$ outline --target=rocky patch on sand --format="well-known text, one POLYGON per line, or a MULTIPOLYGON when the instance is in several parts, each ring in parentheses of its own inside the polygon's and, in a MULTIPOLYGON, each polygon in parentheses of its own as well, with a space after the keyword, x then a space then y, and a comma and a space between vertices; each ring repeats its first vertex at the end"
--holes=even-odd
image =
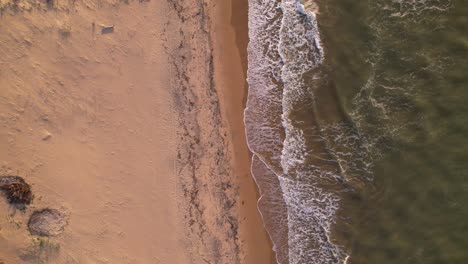
POLYGON ((41 210, 35 211, 31 216, 28 223, 28 228, 31 234, 34 235, 46 237, 51 237, 59 235, 64 231, 65 227, 68 223, 68 213, 55 209, 46 208, 41 210))

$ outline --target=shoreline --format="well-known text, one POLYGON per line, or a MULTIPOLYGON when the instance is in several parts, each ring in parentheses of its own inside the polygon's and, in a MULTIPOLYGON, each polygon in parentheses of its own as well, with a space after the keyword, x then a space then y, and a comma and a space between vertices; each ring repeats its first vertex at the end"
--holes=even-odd
POLYGON ((0 143, 5 146, 0 153, 1 175, 18 174, 31 184, 35 199, 23 212, 17 211, 1 198, 0 209, 10 214, 0 221, 0 261, 33 263, 221 263, 276 264, 269 239, 257 208, 258 191, 250 172, 251 154, 247 147, 243 118, 246 93, 247 0, 215 2, 201 0, 196 3, 185 1, 116 3, 112 0, 45 5, 31 0, 19 0, 11 10, 4 9, 0 18, 5 27, 1 28, 0 51, 6 54, 5 63, 0 65, 0 84, 6 88, 0 91, 0 143), (69 220, 62 234, 55 237, 43 238, 31 235, 27 229, 28 218, 33 212, 44 208, 56 208, 67 212, 69 220), (113 25, 111 31, 100 31, 105 26, 113 25))
POLYGON ((248 86, 246 79, 247 69, 248 20, 248 0, 231 0, 219 3, 217 14, 219 20, 217 24, 219 29, 214 30, 215 35, 220 35, 217 39, 218 50, 223 50, 224 54, 217 56, 219 66, 223 72, 223 78, 225 87, 224 98, 219 99, 226 104, 226 118, 229 123, 234 149, 234 157, 236 169, 240 180, 240 195, 241 205, 240 210, 241 218, 247 219, 241 223, 241 230, 250 242, 246 245, 250 259, 245 263, 261 263, 276 264, 276 261, 269 236, 266 232, 258 207, 258 201, 260 196, 258 188, 251 174, 251 166, 252 154, 248 148, 245 132, 244 117, 244 111, 247 98, 248 86))
POLYGON ((178 155, 184 195, 189 201, 185 210, 189 212, 187 228, 196 253, 191 253, 192 262, 213 261, 217 263, 275 263, 270 243, 257 209, 258 194, 253 179, 250 175, 250 153, 247 148, 243 118, 243 113, 246 94, 246 79, 242 61, 236 41, 243 37, 244 46, 247 42, 247 28, 233 27, 233 21, 245 19, 243 26, 247 26, 246 5, 243 10, 239 4, 234 10, 231 2, 215 3, 204 3, 195 8, 183 2, 173 3, 176 13, 181 22, 181 39, 173 57, 176 74, 179 78, 174 88, 183 106, 180 112, 182 145, 180 145, 178 155), (235 34, 240 30, 245 30, 243 35, 235 34), (191 40, 186 41, 189 35, 191 40))

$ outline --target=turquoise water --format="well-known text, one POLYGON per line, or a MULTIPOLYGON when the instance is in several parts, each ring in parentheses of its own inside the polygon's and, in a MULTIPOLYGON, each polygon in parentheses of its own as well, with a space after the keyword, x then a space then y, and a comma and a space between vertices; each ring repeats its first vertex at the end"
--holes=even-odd
MULTIPOLYGON (((338 219, 332 231, 335 243, 342 246, 349 255, 348 263, 452 263, 468 263, 468 21, 468 1, 377 0, 371 1, 336 0, 319 1, 320 13, 318 20, 323 43, 326 53, 323 69, 329 82, 325 87, 336 92, 336 102, 345 115, 351 130, 359 135, 361 141, 350 158, 365 161, 346 173, 352 187, 340 192, 343 198, 338 219), (363 173, 363 163, 368 165, 363 173)), ((328 104, 332 100, 319 98, 317 103, 328 104)), ((323 123, 331 122, 328 118, 323 118, 323 123)))

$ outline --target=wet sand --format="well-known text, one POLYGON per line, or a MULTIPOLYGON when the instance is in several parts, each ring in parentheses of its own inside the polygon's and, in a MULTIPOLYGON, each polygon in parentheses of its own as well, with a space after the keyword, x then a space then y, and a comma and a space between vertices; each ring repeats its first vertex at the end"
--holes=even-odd
POLYGON ((215 53, 219 67, 218 78, 221 90, 221 103, 225 105, 225 112, 231 133, 231 138, 234 147, 233 151, 234 155, 235 169, 239 179, 241 207, 240 212, 241 219, 240 231, 241 237, 245 237, 245 248, 248 258, 245 263, 276 263, 271 244, 265 231, 257 208, 258 192, 250 171, 252 156, 246 144, 243 114, 248 87, 246 82, 247 60, 248 28, 248 0, 232 0, 230 1, 223 1, 219 3, 215 19, 217 23, 216 30, 215 53))
POLYGON ((250 174, 250 157, 246 146, 242 117, 246 89, 245 80, 246 8, 237 2, 210 3, 187 1, 132 1, 128 4, 110 1, 59 2, 54 6, 31 4, 36 1, 20 1, 20 5, 5 8, 0 19, 0 146, 1 174, 19 175, 31 184, 35 198, 24 212, 16 210, 1 198, 0 209, 5 215, 0 221, 0 260, 8 263, 272 263, 271 248, 256 208, 257 192, 250 174), (70 218, 63 234, 49 239, 31 236, 27 230, 28 218, 34 210, 48 207, 69 211, 70 218))

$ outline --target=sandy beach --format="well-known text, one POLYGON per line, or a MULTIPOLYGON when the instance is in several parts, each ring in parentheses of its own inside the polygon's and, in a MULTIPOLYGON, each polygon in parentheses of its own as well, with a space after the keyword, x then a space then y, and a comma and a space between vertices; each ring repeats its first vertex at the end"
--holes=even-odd
POLYGON ((0 176, 13 175, 21 177, 30 184, 34 199, 24 210, 18 210, 2 197, 0 203, 0 263, 263 263, 274 263, 271 246, 257 209, 257 189, 250 175, 250 156, 245 140, 243 113, 246 90, 247 1, 111 1, 25 1, 0 1, 0 161, 0 176), (28 222, 32 212, 51 207, 62 212, 67 223, 60 235, 48 237, 33 236, 28 229, 28 222))

